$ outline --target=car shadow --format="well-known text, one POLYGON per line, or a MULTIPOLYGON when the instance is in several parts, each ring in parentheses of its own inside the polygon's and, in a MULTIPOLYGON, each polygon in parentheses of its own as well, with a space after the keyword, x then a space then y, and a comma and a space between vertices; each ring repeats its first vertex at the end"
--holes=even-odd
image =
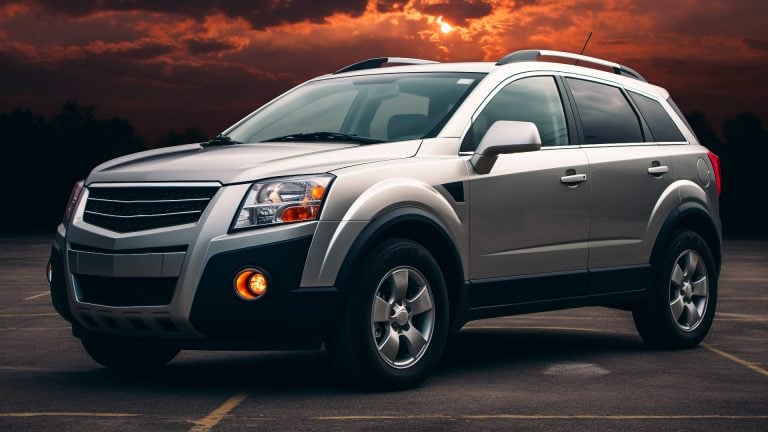
MULTIPOLYGON (((77 389, 88 390, 103 387, 134 393, 149 392, 171 392, 176 394, 185 392, 208 393, 231 392, 244 390, 266 394, 280 393, 337 395, 367 393, 344 384, 333 372, 331 361, 323 350, 315 351, 259 352, 183 352, 178 358, 162 369, 137 373, 124 373, 112 371, 92 363, 83 370, 60 372, 48 372, 55 384, 77 389)), ((432 374, 437 379, 458 379, 463 382, 462 375, 471 376, 492 372, 500 367, 524 369, 540 362, 561 361, 587 356, 593 358, 606 354, 647 351, 637 336, 624 333, 582 332, 557 329, 553 330, 520 328, 488 329, 468 328, 450 337, 439 368, 432 374)))

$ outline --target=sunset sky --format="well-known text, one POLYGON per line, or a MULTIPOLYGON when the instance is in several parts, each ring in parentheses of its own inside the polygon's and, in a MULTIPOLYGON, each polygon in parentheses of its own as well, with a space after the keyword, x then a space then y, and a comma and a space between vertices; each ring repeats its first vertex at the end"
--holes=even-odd
POLYGON ((595 32, 585 54, 622 62, 644 74, 650 81, 668 88, 684 111, 701 110, 715 124, 744 110, 768 120, 768 4, 763 0, 566 0, 499 0, 475 1, 415 0, 392 2, 369 0, 316 1, 307 0, 204 1, 192 0, 0 0, 0 113, 19 107, 50 115, 67 98, 96 106, 100 116, 121 116, 133 123, 139 133, 152 138, 170 130, 197 127, 212 136, 271 98, 302 81, 368 57, 401 56, 450 61, 496 60, 512 50, 540 48, 579 52, 589 31, 595 32))

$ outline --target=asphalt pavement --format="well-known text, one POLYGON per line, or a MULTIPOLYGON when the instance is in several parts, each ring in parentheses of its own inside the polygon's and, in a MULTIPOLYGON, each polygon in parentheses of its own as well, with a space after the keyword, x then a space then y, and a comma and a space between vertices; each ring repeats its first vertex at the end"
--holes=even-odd
POLYGON ((586 308, 472 322, 451 341, 440 366, 429 381, 416 390, 390 393, 368 393, 346 387, 335 379, 324 352, 183 352, 160 373, 129 377, 110 372, 92 361, 71 334, 68 324, 53 312, 44 273, 51 242, 44 238, 0 238, 0 430, 124 430, 203 431, 252 430, 285 431, 422 430, 455 431, 504 430, 593 431, 768 431, 768 242, 727 241, 718 308, 712 331, 699 348, 681 351, 656 351, 645 346, 637 335, 629 312, 603 308, 586 308))

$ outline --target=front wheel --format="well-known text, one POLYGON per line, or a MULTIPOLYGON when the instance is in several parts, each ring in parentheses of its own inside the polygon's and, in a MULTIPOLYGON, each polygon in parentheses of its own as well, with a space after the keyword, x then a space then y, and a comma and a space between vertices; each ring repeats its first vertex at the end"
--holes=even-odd
POLYGON ((349 292, 342 321, 333 335, 325 342, 337 372, 352 384, 379 390, 395 390, 415 387, 425 380, 438 363, 444 347, 448 331, 448 301, 444 277, 437 262, 422 245, 407 239, 388 239, 366 254, 359 270, 348 287, 349 292))
POLYGON ((698 345, 708 333, 714 318, 717 299, 718 283, 718 272, 712 254, 706 241, 696 232, 689 230, 680 230, 674 233, 668 246, 658 262, 655 280, 646 299, 633 310, 633 317, 640 336, 650 346, 666 349, 688 348, 698 345))

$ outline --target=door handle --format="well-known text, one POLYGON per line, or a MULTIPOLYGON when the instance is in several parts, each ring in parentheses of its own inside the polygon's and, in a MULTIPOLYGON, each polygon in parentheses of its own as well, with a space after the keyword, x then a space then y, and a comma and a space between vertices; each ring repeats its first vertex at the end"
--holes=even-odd
POLYGON ((560 179, 561 183, 568 185, 570 187, 574 187, 580 183, 584 182, 588 179, 586 174, 572 174, 570 175, 562 176, 560 179))
POLYGON ((658 166, 653 166, 648 168, 647 170, 648 174, 655 176, 661 176, 669 171, 669 170, 668 166, 662 165, 658 166))

